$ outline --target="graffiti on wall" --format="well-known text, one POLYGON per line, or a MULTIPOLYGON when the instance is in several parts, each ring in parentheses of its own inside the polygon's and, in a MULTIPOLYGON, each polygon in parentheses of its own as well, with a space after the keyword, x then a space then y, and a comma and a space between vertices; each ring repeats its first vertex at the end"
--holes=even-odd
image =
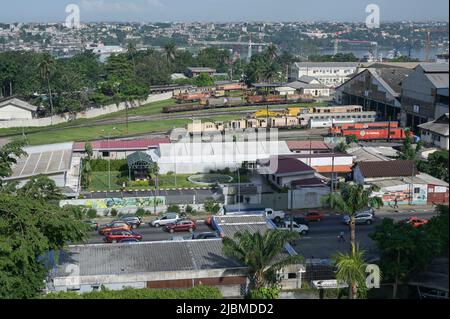
POLYGON ((165 205, 165 196, 158 196, 156 197, 144 197, 122 198, 115 198, 93 199, 69 200, 61 201, 59 206, 70 205, 83 206, 87 208, 100 209, 110 209, 114 208, 116 209, 127 208, 154 207, 156 199, 156 206, 160 206, 165 205))
POLYGON ((408 204, 417 205, 425 205, 427 202, 427 193, 426 189, 422 188, 415 188, 414 194, 411 199, 411 190, 388 191, 384 192, 381 197, 385 205, 391 206, 395 204, 395 200, 397 199, 397 205, 410 205, 408 204))

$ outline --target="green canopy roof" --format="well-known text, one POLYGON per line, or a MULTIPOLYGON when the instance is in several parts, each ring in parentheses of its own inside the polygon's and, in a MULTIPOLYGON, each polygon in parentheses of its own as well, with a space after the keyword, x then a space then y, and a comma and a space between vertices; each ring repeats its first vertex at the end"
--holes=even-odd
POLYGON ((131 154, 127 157, 128 167, 131 168, 145 168, 153 162, 151 156, 146 153, 142 152, 136 152, 131 154))

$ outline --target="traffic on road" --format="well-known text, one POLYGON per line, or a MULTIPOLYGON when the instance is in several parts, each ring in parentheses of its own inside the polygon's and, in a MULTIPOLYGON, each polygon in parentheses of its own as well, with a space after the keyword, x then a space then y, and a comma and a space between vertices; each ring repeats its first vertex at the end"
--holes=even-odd
MULTIPOLYGON (((190 219, 182 214, 172 213, 166 213, 146 223, 138 216, 124 216, 117 220, 110 223, 101 225, 96 221, 86 221, 91 227, 90 237, 86 244, 111 243, 109 244, 178 240, 208 239, 220 237, 216 229, 209 225, 203 220, 190 219)), ((350 238, 348 223, 350 217, 338 215, 326 214, 316 211, 310 211, 302 214, 285 214, 282 220, 272 220, 277 227, 282 230, 298 232, 301 236, 299 240, 292 244, 296 251, 307 258, 329 258, 338 252, 346 252, 350 238)), ((362 212, 356 216, 356 235, 360 244, 360 248, 364 250, 369 257, 376 257, 377 253, 374 244, 368 235, 375 231, 375 227, 380 224, 383 218, 388 217, 398 221, 408 223, 415 227, 419 227, 427 223, 429 219, 435 215, 433 211, 426 212, 405 211, 401 212, 377 213, 362 212)))

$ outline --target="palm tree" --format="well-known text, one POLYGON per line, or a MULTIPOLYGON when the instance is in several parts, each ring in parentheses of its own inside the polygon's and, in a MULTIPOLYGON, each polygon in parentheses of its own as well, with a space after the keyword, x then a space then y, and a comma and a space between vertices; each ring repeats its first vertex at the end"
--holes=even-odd
POLYGON ((349 285, 349 299, 357 299, 358 293, 358 288, 360 295, 364 294, 365 290, 366 272, 365 274, 366 265, 364 261, 364 252, 359 250, 355 245, 352 245, 351 253, 347 254, 339 253, 332 258, 337 269, 336 274, 336 279, 340 282, 345 283, 349 285))
POLYGON ((176 47, 174 43, 168 43, 164 46, 164 50, 166 55, 167 63, 170 64, 174 62, 176 58, 176 51, 177 51, 176 47))
POLYGON ((45 54, 42 60, 38 65, 42 79, 46 82, 47 87, 49 96, 49 100, 51 109, 51 126, 53 122, 52 119, 54 113, 53 112, 53 108, 52 93, 50 83, 50 78, 52 73, 54 69, 54 61, 50 55, 49 54, 45 54))
POLYGON ((136 45, 132 42, 129 42, 127 48, 127 52, 129 56, 130 57, 131 57, 134 69, 135 70, 136 70, 135 57, 137 53, 136 45))
POLYGON ((253 234, 247 231, 235 233, 235 240, 227 237, 223 238, 223 250, 225 255, 238 261, 248 267, 248 275, 250 278, 250 285, 251 289, 258 289, 263 288, 270 284, 276 283, 277 280, 276 275, 277 271, 288 265, 290 265, 303 262, 304 258, 298 255, 280 258, 280 254, 284 251, 286 243, 298 238, 298 233, 294 232, 279 230, 269 230, 263 234, 257 232, 253 234))
POLYGON ((266 51, 266 56, 269 61, 272 62, 276 59, 278 54, 277 52, 277 48, 272 42, 268 47, 266 51))
POLYGON ((337 193, 332 193, 323 197, 322 202, 329 205, 332 209, 336 209, 339 213, 347 215, 350 217, 349 225, 351 236, 351 251, 356 244, 355 217, 358 212, 370 207, 380 208, 383 204, 381 197, 372 196, 373 192, 379 191, 377 187, 373 186, 366 188, 364 186, 353 183, 341 183, 339 186, 340 191, 337 193))
POLYGON ((275 78, 277 77, 278 73, 278 68, 276 64, 274 63, 273 63, 269 65, 264 72, 264 76, 266 80, 270 83, 272 83, 275 78))

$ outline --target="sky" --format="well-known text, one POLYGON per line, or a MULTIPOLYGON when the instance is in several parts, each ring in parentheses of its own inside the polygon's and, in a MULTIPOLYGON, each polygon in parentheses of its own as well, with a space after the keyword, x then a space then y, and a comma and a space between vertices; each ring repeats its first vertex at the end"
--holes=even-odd
POLYGON ((183 22, 199 21, 204 22, 219 22, 284 21, 338 21, 363 22, 368 14, 364 11, 367 5, 373 3, 379 5, 381 21, 448 21, 449 1, 445 0, 0 0, 0 22, 6 23, 21 22, 60 22, 65 21, 66 14, 65 9, 67 5, 72 3, 80 6, 81 22, 113 21, 148 22, 178 21, 183 22))

